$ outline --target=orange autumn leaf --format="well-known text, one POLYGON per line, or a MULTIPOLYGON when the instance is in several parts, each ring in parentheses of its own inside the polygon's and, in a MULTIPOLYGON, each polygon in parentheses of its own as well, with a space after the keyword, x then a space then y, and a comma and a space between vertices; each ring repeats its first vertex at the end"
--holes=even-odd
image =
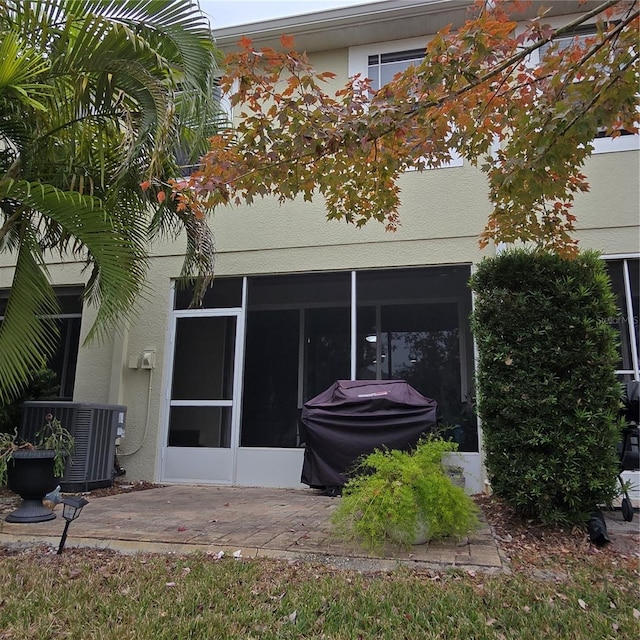
POLYGON ((284 34, 280 36, 280 40, 281 46, 285 49, 292 49, 294 46, 294 37, 289 35, 284 34))

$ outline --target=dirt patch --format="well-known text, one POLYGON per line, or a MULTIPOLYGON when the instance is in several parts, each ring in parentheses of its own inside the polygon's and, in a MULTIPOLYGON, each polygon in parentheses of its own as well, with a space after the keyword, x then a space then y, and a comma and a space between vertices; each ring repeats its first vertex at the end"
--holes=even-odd
POLYGON ((133 492, 159 488, 163 487, 164 485, 143 481, 133 482, 129 482, 122 480, 116 480, 111 487, 107 487, 94 489, 88 492, 83 492, 82 495, 84 495, 95 498, 133 492))

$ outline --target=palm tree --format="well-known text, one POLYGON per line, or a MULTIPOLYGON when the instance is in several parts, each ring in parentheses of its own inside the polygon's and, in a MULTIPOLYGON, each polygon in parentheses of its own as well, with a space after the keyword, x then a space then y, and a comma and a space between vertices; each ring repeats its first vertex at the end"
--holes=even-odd
POLYGON ((130 313, 143 289, 147 265, 147 244, 151 234, 188 232, 184 275, 212 277, 213 249, 207 226, 188 213, 178 211, 170 197, 163 198, 162 179, 179 175, 179 161, 193 165, 207 148, 207 139, 216 129, 220 112, 215 90, 217 54, 209 26, 196 1, 183 0, 0 0, 0 252, 13 254, 15 269, 0 334, 0 403, 15 395, 33 372, 44 364, 56 346, 56 326, 46 318, 58 312, 56 297, 48 277, 46 262, 51 255, 73 256, 87 262, 90 275, 83 294, 85 302, 97 305, 97 318, 89 333, 89 339, 104 335, 115 322, 130 313), (140 185, 152 176, 161 180, 145 191, 140 185))

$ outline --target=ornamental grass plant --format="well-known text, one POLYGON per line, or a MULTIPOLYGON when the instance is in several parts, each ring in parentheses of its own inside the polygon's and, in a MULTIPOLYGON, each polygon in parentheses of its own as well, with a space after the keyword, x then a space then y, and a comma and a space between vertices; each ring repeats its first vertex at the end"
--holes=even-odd
POLYGON ((442 464, 442 454, 457 450, 457 444, 430 436, 421 440, 413 451, 377 450, 361 459, 355 468, 353 477, 345 485, 340 503, 332 515, 332 524, 336 535, 356 541, 369 552, 379 553, 387 541, 404 547, 434 539, 459 538, 473 531, 478 523, 476 506, 463 489, 452 482, 442 464))

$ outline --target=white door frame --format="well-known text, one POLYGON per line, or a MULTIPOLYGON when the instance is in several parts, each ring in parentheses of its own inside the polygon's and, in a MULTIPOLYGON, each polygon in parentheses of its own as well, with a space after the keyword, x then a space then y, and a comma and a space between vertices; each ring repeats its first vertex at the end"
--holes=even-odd
MULTIPOLYGON (((241 307, 185 310, 171 310, 168 329, 166 376, 164 380, 164 387, 160 453, 160 481, 169 482, 185 482, 209 484, 230 484, 235 483, 237 463, 237 452, 240 440, 239 432, 240 428, 242 373, 242 365, 244 357, 246 278, 243 278, 243 298, 241 307), (181 318, 209 318, 211 317, 235 317, 236 323, 234 350, 234 367, 231 400, 171 400, 177 321, 181 318), (230 446, 226 448, 175 447, 168 447, 168 438, 170 410, 172 406, 190 406, 231 407, 231 425, 230 446)), ((175 298, 175 285, 172 300, 175 298)))

